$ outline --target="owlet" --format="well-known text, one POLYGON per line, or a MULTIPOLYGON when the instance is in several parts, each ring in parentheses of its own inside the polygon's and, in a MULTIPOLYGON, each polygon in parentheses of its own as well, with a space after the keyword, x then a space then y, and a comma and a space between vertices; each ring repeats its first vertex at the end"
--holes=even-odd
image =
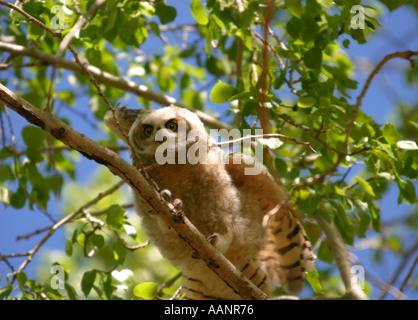
MULTIPOLYGON (((228 153, 221 150, 207 133, 203 124, 194 112, 182 108, 171 106, 155 110, 135 110, 122 107, 105 115, 105 122, 112 132, 130 145, 134 167, 139 167, 139 161, 161 190, 169 189, 172 199, 181 199, 183 212, 199 231, 256 286, 269 295, 274 284, 283 287, 286 292, 293 293, 300 291, 304 284, 306 270, 313 268, 314 262, 311 246, 301 226, 296 219, 288 195, 284 189, 276 184, 264 166, 248 155, 228 153), (246 174, 246 170, 258 165, 260 169, 258 174, 246 174)), ((143 225, 150 239, 159 249, 163 255, 182 270, 182 286, 186 299, 242 299, 219 278, 201 259, 197 259, 192 250, 171 228, 156 215, 149 214, 150 206, 139 196, 135 194, 135 206, 138 213, 142 218, 143 225)))

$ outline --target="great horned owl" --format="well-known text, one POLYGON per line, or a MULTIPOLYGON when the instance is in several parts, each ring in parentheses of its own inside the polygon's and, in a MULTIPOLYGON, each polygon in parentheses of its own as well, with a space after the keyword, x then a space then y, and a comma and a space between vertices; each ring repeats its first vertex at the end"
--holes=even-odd
MULTIPOLYGON (((148 168, 147 172, 161 190, 165 189, 170 190, 172 198, 181 199, 183 205, 182 210, 199 231, 260 289, 269 295, 274 284, 282 287, 289 293, 300 292, 305 280, 305 271, 313 268, 314 262, 311 246, 295 216, 288 195, 283 188, 277 185, 264 167, 260 163, 248 161, 248 155, 223 152, 208 135, 202 122, 192 111, 174 106, 153 110, 135 110, 122 107, 106 114, 105 121, 110 130, 130 145, 134 167, 139 167, 139 158, 143 167, 148 168), (245 168, 259 164, 263 168, 258 175, 245 175, 245 168), (161 158, 167 162, 161 164, 161 158)), ((144 227, 149 237, 165 257, 182 269, 182 286, 187 299, 241 299, 238 295, 229 287, 201 260, 194 256, 191 248, 164 222, 157 215, 149 214, 150 206, 140 197, 135 195, 135 208, 142 218, 144 227)))

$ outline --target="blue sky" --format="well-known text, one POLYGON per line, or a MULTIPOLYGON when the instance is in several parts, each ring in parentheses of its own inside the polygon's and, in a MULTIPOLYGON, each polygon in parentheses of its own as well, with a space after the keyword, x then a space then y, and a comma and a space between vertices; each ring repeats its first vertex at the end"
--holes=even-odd
MULTIPOLYGON (((390 13, 384 8, 384 16, 380 21, 385 31, 377 30, 371 40, 366 45, 358 45, 352 41, 346 52, 360 68, 356 68, 355 78, 359 83, 359 89, 361 89, 370 71, 385 55, 396 51, 413 50, 418 50, 418 32, 410 32, 418 29, 417 13, 410 12, 410 8, 402 8, 390 13)), ((362 110, 368 114, 372 115, 378 123, 382 124, 393 119, 393 105, 402 100, 413 102, 417 100, 418 90, 406 85, 403 70, 408 67, 409 62, 401 60, 392 60, 382 70, 370 87, 362 103, 362 110)), ((10 207, 6 209, 0 204, 0 253, 5 254, 30 251, 41 237, 33 237, 29 240, 16 241, 16 237, 50 225, 50 221, 38 212, 33 212, 28 209, 16 210, 10 207)), ((366 271, 382 281, 387 281, 397 267, 399 263, 393 254, 385 253, 382 264, 377 265, 373 264, 370 250, 363 250, 353 252, 365 267, 366 271)), ((383 221, 392 220, 400 215, 406 214, 410 208, 397 204, 397 193, 391 190, 381 202, 381 213, 383 221)), ((58 231, 37 254, 25 271, 29 277, 35 276, 35 270, 40 261, 43 251, 51 249, 64 250, 66 240, 62 231, 58 231)), ((83 159, 78 164, 80 172, 78 178, 79 182, 85 182, 98 166, 91 161, 83 159)), ((180 24, 191 21, 191 17, 188 4, 182 1, 174 1, 170 4, 178 7, 178 15, 175 23, 180 24)), ((93 139, 98 140, 103 133, 99 130, 87 130, 84 122, 77 120, 73 126, 93 139)), ((162 42, 154 37, 149 39, 141 49, 149 55, 155 50, 162 47, 162 42)), ((15 131, 19 132, 21 127, 27 125, 25 121, 11 111, 15 131)), ((5 284, 5 274, 11 272, 4 262, 0 262, 0 286, 5 284)), ((57 219, 61 216, 61 203, 55 200, 50 210, 57 219)), ((209 108, 223 116, 226 110, 227 105, 215 105, 208 103, 209 108)), ((405 291, 410 298, 418 299, 418 292, 405 291)), ((24 259, 10 259, 16 269, 24 259)), ((356 90, 351 95, 354 100, 360 90, 356 90)), ((376 298, 379 290, 374 290, 372 298, 376 298)), ((373 232, 369 232, 369 237, 373 237, 373 232)), ((129 101, 137 101, 131 97, 129 101)), ((405 277, 401 275, 400 280, 405 277)))

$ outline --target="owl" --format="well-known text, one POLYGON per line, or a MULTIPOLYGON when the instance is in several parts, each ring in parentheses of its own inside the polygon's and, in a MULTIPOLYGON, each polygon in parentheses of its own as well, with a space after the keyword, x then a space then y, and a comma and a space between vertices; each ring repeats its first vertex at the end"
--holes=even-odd
MULTIPOLYGON (((306 270, 313 269, 314 261, 311 245, 295 216, 289 196, 282 186, 277 185, 264 166, 248 154, 224 152, 208 134, 203 124, 195 113, 187 109, 174 106, 170 106, 155 110, 135 110, 124 107, 108 112, 105 116, 105 122, 110 130, 130 146, 133 163, 137 168, 145 168, 150 179, 154 181, 160 190, 165 190, 172 199, 181 199, 182 211, 200 232, 240 271, 261 290, 269 296, 274 285, 281 286, 287 293, 297 293, 304 286, 306 270), (261 166, 258 174, 246 175, 246 169, 261 166)), ((142 220, 143 226, 152 242, 159 248, 160 252, 182 271, 182 287, 185 299, 241 299, 241 297, 223 282, 193 251, 179 236, 173 229, 155 214, 150 214, 151 208, 145 200, 135 194, 135 207, 142 220)))

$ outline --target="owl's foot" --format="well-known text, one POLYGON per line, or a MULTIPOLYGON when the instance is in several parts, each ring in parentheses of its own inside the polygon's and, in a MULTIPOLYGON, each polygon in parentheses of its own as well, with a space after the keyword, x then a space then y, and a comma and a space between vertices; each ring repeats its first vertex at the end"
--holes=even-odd
POLYGON ((160 191, 160 195, 167 203, 170 209, 174 219, 180 219, 184 214, 182 210, 183 204, 181 200, 176 198, 173 202, 172 200, 172 196, 171 191, 167 189, 164 189, 160 191))

